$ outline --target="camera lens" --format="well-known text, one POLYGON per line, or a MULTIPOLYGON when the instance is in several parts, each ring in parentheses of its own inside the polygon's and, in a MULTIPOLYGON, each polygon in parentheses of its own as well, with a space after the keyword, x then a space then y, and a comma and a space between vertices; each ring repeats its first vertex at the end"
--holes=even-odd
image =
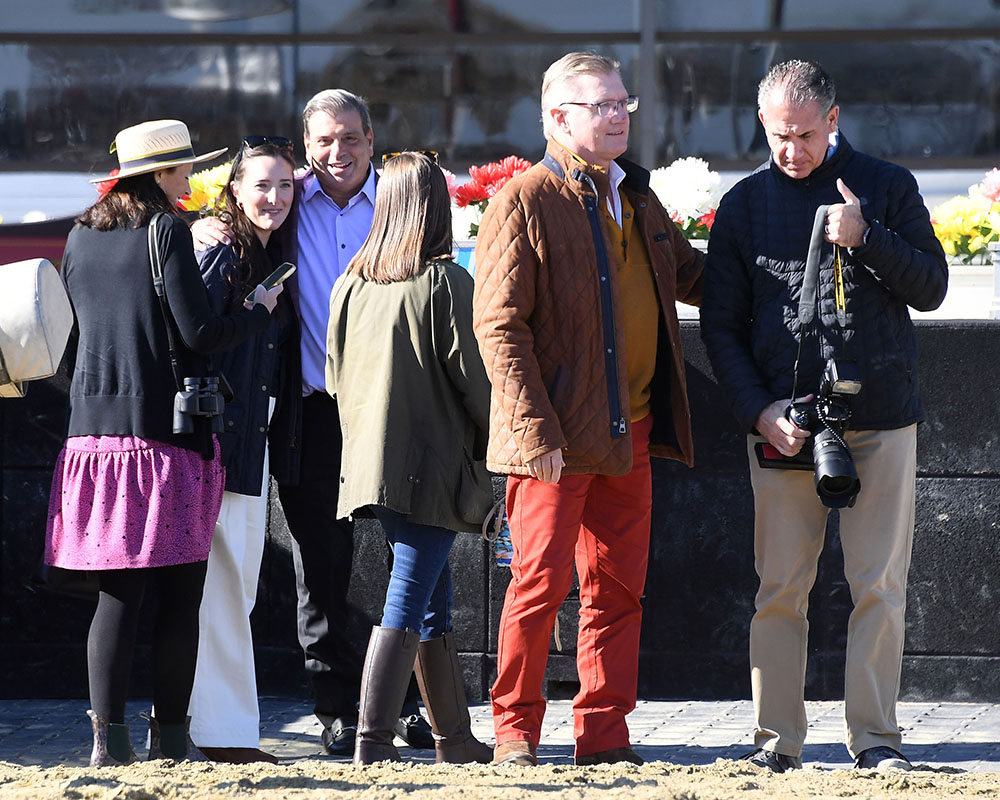
POLYGON ((859 479, 850 453, 830 430, 821 430, 815 435, 813 451, 816 491, 824 506, 831 508, 852 507, 861 488, 859 479))

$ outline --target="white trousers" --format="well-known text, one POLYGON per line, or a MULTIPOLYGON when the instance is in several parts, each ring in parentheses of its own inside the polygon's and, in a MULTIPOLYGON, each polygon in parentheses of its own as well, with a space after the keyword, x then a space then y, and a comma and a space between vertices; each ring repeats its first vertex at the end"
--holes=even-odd
POLYGON ((207 572, 199 617, 200 628, 196 671, 189 709, 191 738, 195 745, 203 747, 259 747, 259 712, 252 636, 249 616, 254 607, 265 539, 269 463, 266 444, 261 492, 257 497, 225 492, 208 559, 207 572))

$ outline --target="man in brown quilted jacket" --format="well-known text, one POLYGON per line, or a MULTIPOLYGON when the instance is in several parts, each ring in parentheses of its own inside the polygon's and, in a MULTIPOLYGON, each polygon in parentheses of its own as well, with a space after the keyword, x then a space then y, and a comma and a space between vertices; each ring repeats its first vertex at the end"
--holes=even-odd
POLYGON ((570 53, 549 67, 542 83, 542 116, 547 148, 543 161, 510 181, 492 201, 482 221, 477 242, 474 317, 477 337, 492 387, 488 467, 507 476, 507 506, 514 552, 499 633, 498 676, 491 692, 496 734, 495 763, 535 764, 545 704, 541 692, 554 618, 572 583, 574 563, 579 577, 581 610, 576 656, 581 688, 573 703, 576 764, 643 762, 631 748, 625 717, 635 707, 642 594, 647 566, 651 500, 650 455, 674 458, 692 465, 691 429, 675 300, 700 304, 703 257, 692 249, 648 187, 649 172, 621 158, 628 144, 629 116, 639 102, 624 89, 617 61, 591 53, 570 53))

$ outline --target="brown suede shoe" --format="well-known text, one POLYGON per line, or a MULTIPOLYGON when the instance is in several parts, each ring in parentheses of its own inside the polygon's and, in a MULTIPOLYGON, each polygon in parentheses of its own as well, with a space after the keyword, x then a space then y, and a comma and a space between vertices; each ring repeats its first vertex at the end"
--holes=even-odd
POLYGON ((278 763, 278 757, 256 748, 244 747, 199 747, 199 749, 209 761, 222 763, 245 764, 263 762, 274 764, 278 763))
POLYGON ((494 746, 493 765, 508 764, 523 766, 537 766, 536 746, 527 741, 516 740, 494 746))
POLYGON ((641 766, 645 761, 630 747, 621 747, 575 757, 575 764, 579 766, 588 766, 602 764, 609 764, 626 762, 641 766))

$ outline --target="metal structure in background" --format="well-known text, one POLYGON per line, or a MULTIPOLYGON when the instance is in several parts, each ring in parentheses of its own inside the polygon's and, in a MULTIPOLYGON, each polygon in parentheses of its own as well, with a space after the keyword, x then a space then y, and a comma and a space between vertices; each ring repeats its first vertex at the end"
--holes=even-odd
POLYGON ((321 87, 344 86, 362 93, 371 101, 379 149, 432 148, 445 153, 445 164, 455 170, 513 153, 534 159, 541 151, 538 99, 540 76, 548 64, 571 49, 596 49, 622 61, 626 84, 644 98, 634 121, 633 155, 651 167, 691 154, 707 158, 716 169, 747 169, 764 159, 767 148, 756 123, 755 86, 773 61, 793 56, 820 59, 837 80, 845 130, 859 149, 914 167, 992 166, 1000 156, 1000 8, 995 0, 845 0, 831 7, 808 0, 639 0, 610 4, 595 0, 327 0, 36 0, 29 4, 6 4, 0 40, 0 170, 95 170, 107 165, 107 145, 120 127, 149 118, 179 116, 206 145, 227 144, 249 129, 297 133, 300 105, 321 87))

